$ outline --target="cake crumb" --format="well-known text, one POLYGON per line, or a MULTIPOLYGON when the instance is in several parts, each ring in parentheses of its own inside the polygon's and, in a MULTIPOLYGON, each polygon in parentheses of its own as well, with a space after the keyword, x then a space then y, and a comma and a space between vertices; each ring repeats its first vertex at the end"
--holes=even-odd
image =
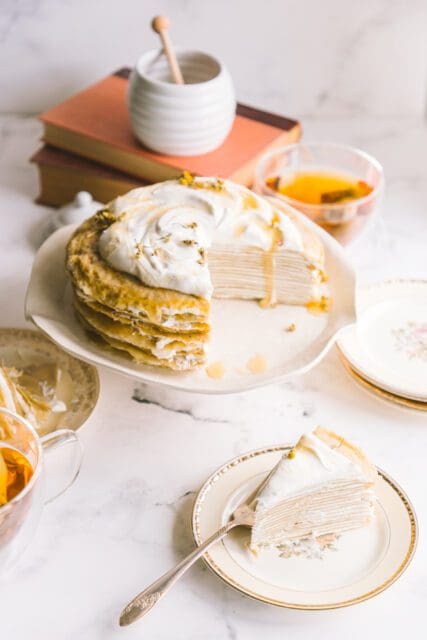
POLYGON ((224 376, 225 372, 225 368, 223 363, 219 361, 218 362, 214 362, 207 366, 205 370, 208 376, 209 377, 213 379, 220 379, 224 376))
POLYGON ((285 329, 286 332, 294 332, 296 329, 296 324, 294 323, 290 323, 285 329))

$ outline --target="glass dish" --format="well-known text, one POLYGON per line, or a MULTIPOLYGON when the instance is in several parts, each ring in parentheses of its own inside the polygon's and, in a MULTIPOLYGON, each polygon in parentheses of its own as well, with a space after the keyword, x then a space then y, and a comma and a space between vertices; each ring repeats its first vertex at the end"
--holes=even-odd
POLYGON ((353 239, 365 225, 368 219, 379 209, 384 181, 382 168, 379 162, 366 153, 350 146, 322 142, 317 143, 297 143, 271 151, 262 157, 256 168, 254 188, 258 193, 282 199, 331 233, 336 239, 345 244, 353 239), (267 180, 279 177, 282 180, 288 180, 300 173, 327 173, 347 176, 366 183, 373 189, 367 196, 341 202, 332 203, 310 204, 292 198, 279 192, 267 184, 267 180))

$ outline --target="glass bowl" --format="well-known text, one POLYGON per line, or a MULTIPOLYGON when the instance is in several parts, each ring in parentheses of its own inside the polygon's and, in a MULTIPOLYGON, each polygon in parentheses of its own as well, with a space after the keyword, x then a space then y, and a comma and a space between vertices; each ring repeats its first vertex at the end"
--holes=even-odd
POLYGON ((280 198, 323 227, 344 244, 350 241, 358 234, 375 211, 379 209, 384 181, 382 168, 379 162, 363 151, 345 145, 318 142, 320 143, 298 143, 270 151, 261 158, 256 168, 254 189, 259 193, 280 198), (281 193, 267 183, 275 178, 285 181, 290 179, 297 174, 302 172, 335 174, 339 176, 344 176, 367 183, 372 189, 370 193, 362 197, 342 202, 311 204, 297 200, 281 193))

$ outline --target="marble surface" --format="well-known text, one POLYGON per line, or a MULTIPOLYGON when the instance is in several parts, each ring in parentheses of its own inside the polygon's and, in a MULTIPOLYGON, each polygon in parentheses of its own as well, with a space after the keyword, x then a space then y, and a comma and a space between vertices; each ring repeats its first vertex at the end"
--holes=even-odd
MULTIPOLYGON (((199 563, 143 622, 127 629, 117 627, 118 613, 127 599, 166 570, 192 548, 190 517, 193 495, 206 477, 227 459, 258 446, 292 441, 303 431, 322 423, 361 443, 380 467, 386 469, 405 489, 413 501, 423 530, 427 522, 427 494, 425 490, 425 457, 427 449, 427 417, 387 405, 358 388, 346 374, 333 350, 317 368, 301 379, 236 396, 214 397, 182 394, 134 384, 129 380, 101 370, 102 390, 98 406, 81 433, 86 451, 82 471, 73 488, 45 509, 34 540, 0 590, 1 637, 17 640, 109 640, 143 637, 152 640, 256 640, 260 637, 329 640, 343 638, 403 638, 411 628, 411 638, 424 638, 424 612, 427 599, 427 552, 422 538, 412 566, 393 587, 376 598, 352 608, 330 612, 302 612, 281 610, 247 599, 224 584, 199 563)), ((424 173, 427 160, 427 129, 419 119, 310 119, 303 121, 306 139, 327 139, 353 143, 375 154, 385 167, 387 191, 382 215, 349 250, 362 282, 399 277, 426 278, 427 186, 424 173)), ((1 116, 0 121, 0 203, 4 225, 0 237, 0 281, 1 325, 24 326, 23 301, 40 223, 50 210, 31 203, 37 190, 35 169, 26 162, 40 135, 40 127, 33 117, 1 116)))
POLYGON ((3 59, 14 63, 1 66, 0 112, 37 113, 116 68, 134 63, 142 51, 157 45, 157 40, 149 28, 149 20, 160 11, 171 17, 173 41, 183 47, 206 50, 223 59, 231 70, 240 100, 291 115, 419 115, 424 113, 426 101, 427 41, 425 34, 427 7, 425 0, 373 0, 358 2, 351 0, 269 0, 263 4, 253 0, 164 0, 160 3, 156 0, 102 0, 0 0, 0 47, 3 59))

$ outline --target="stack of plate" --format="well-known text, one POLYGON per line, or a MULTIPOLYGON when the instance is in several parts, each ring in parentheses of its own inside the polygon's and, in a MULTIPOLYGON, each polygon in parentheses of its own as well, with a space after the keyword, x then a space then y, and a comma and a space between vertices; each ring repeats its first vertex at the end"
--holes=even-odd
POLYGON ((366 389, 389 402, 420 411, 427 411, 427 281, 415 280, 398 280, 372 285, 360 290, 357 303, 358 315, 358 323, 343 330, 338 339, 337 344, 344 365, 351 376, 366 389))

